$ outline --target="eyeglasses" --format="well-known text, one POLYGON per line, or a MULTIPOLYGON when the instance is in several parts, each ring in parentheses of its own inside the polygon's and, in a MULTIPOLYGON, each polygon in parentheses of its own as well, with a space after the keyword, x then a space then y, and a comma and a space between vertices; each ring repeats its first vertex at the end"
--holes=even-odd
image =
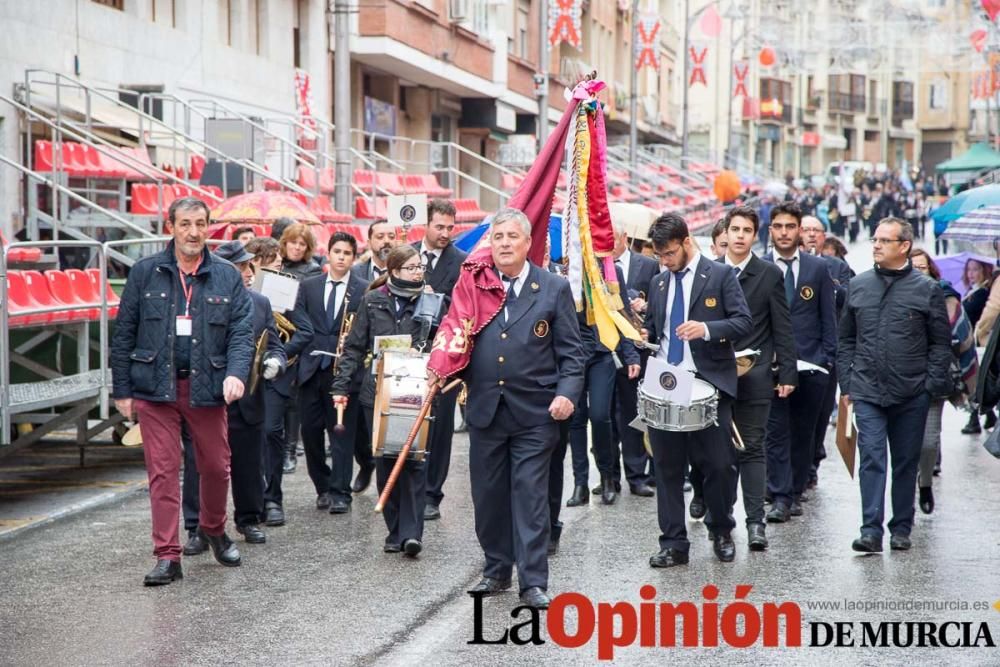
POLYGON ((425 271, 425 267, 419 263, 415 265, 409 265, 400 267, 400 271, 404 271, 412 274, 415 273, 422 273, 425 271))
POLYGON ((905 241, 901 239, 889 239, 872 237, 868 240, 874 245, 883 245, 891 243, 901 243, 905 241))

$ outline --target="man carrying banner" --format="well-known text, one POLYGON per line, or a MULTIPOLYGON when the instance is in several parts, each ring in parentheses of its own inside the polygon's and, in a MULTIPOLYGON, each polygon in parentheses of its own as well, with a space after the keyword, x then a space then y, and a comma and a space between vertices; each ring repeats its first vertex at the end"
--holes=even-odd
MULTIPOLYGON (((470 440, 470 474, 477 536, 487 558, 482 580, 471 591, 494 595, 511 587, 512 566, 517 565, 521 601, 532 607, 546 608, 549 604, 547 551, 550 526, 547 494, 550 459, 558 439, 558 422, 569 418, 583 386, 583 349, 573 300, 568 282, 526 261, 531 242, 531 223, 520 210, 506 209, 496 213, 488 233, 491 253, 487 260, 494 290, 502 290, 501 306, 479 332, 462 376, 468 386, 467 411, 470 440)), ((435 343, 435 352, 454 351, 468 345, 469 323, 461 321, 458 295, 435 343)))

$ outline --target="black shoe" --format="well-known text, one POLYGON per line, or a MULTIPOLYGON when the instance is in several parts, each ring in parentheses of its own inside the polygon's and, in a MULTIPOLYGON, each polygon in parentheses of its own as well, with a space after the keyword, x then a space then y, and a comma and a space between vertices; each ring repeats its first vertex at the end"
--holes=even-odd
POLYGON ((974 412, 970 416, 970 418, 966 426, 961 429, 961 434, 980 434, 982 430, 979 423, 978 413, 974 412))
POLYGON ((372 475, 374 468, 360 468, 352 484, 351 489, 353 493, 359 494, 364 492, 370 484, 372 475))
POLYGON ((559 550, 559 540, 550 540, 547 547, 547 556, 553 556, 557 554, 559 550))
POLYGON ((228 536, 224 533, 218 536, 212 536, 205 534, 203 530, 199 527, 198 531, 202 538, 207 541, 211 548, 215 558, 220 564, 230 567, 235 567, 241 565, 241 556, 236 546, 228 536))
POLYGON ((538 587, 531 587, 520 593, 520 600, 525 605, 537 609, 547 609, 551 601, 545 590, 538 587))
POLYGON ((250 525, 240 526, 236 526, 236 531, 244 536, 246 543, 261 544, 266 543, 266 535, 255 523, 250 525))
POLYGON ((422 544, 419 540, 410 538, 404 541, 402 545, 402 549, 405 555, 414 559, 422 550, 422 544))
POLYGON ((619 494, 616 490, 614 481, 609 477, 602 479, 602 486, 603 488, 601 496, 602 504, 607 505, 611 505, 615 503, 619 494))
MULTIPOLYGON (((603 482, 592 487, 591 491, 591 495, 603 495, 603 482)), ((622 484, 620 479, 613 481, 615 492, 620 494, 622 489, 622 484)))
POLYGON ((273 526, 271 527, 282 526, 285 524, 285 516, 282 508, 275 503, 268 503, 265 508, 265 518, 264 522, 265 526, 273 526))
POLYGON ((484 577, 481 581, 472 588, 469 592, 474 593, 484 593, 489 596, 498 594, 511 588, 511 579, 503 580, 496 579, 489 577, 484 577))
POLYGON ((643 483, 641 484, 630 484, 630 494, 643 497, 653 497, 655 494, 655 488, 649 484, 643 483))
POLYGON ((997 424, 997 416, 993 410, 989 410, 986 414, 982 427, 985 430, 990 430, 994 428, 997 424))
POLYGON ((345 500, 341 499, 334 499, 330 501, 329 509, 329 513, 334 514, 344 514, 350 511, 351 504, 345 500))
POLYGON ((324 510, 329 509, 331 503, 331 499, 328 493, 322 493, 317 496, 316 503, 316 510, 324 510))
POLYGON ((196 530, 189 533, 189 538, 183 549, 183 554, 189 556, 198 555, 206 552, 209 548, 208 543, 202 539, 198 531, 196 530))
POLYGON ((907 551, 911 548, 912 544, 909 536, 901 534, 893 534, 890 538, 890 546, 891 550, 907 551))
POLYGON ((589 495, 585 486, 576 486, 571 497, 566 504, 567 507, 574 507, 589 504, 589 495))
POLYGON ((702 519, 705 515, 707 510, 705 504, 703 496, 694 495, 689 505, 689 514, 692 519, 702 519))
POLYGON ((688 553, 670 548, 663 549, 657 554, 649 558, 649 565, 654 568, 665 568, 687 564, 689 560, 688 553))
POLYGON ((441 517, 441 513, 439 507, 433 504, 429 503, 425 505, 424 512, 424 521, 439 520, 441 517))
POLYGON ((722 562, 732 562, 735 557, 735 546, 729 534, 717 535, 713 541, 713 549, 718 559, 722 562))
POLYGON ((144 586, 156 586, 169 584, 174 581, 182 579, 183 576, 180 562, 163 559, 160 559, 151 571, 144 576, 144 586))
POLYGON ((931 514, 934 509, 934 498, 932 489, 929 485, 928 487, 918 487, 919 493, 919 505, 922 512, 926 514, 931 514))
POLYGON ((764 524, 760 523, 748 524, 748 546, 751 551, 765 551, 769 544, 766 535, 766 529, 764 524))
POLYGON ((402 548, 400 544, 390 543, 385 543, 383 547, 384 553, 397 553, 401 552, 402 548))
POLYGON ((852 548, 854 551, 866 553, 875 553, 882 552, 883 550, 881 539, 871 535, 862 535, 852 542, 852 548))
POLYGON ((790 512, 789 507, 782 502, 780 501, 774 503, 771 509, 766 516, 767 523, 784 523, 790 520, 790 512))
POLYGON ((803 516, 803 510, 799 498, 794 499, 789 507, 789 512, 790 516, 803 516))
POLYGON ((283 474, 287 475, 294 474, 297 466, 297 460, 294 454, 287 454, 284 459, 282 468, 283 474))

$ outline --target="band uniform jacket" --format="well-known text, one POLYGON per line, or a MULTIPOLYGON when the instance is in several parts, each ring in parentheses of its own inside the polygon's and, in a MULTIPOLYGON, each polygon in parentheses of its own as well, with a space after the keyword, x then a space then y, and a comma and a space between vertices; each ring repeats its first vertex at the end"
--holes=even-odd
MULTIPOLYGON (((819 258, 800 251, 799 256, 799 275, 790 309, 798 359, 829 369, 833 369, 837 356, 837 329, 834 287, 826 262, 819 258)), ((774 262, 784 277, 784 270, 770 254, 763 259, 774 262)))
POLYGON ((626 285, 627 289, 640 293, 641 298, 647 301, 652 281, 658 274, 660 269, 658 262, 641 254, 628 250, 630 254, 629 267, 629 273, 626 277, 626 285))
MULTIPOLYGON (((458 249, 452 242, 442 250, 440 257, 436 260, 433 271, 424 272, 424 283, 430 285, 434 292, 441 294, 450 295, 453 290, 458 279, 461 266, 468 254, 458 249)), ((411 245, 419 252, 422 261, 427 260, 423 255, 422 241, 411 245)))
POLYGON ((287 359, 292 361, 287 362, 283 372, 269 382, 271 387, 281 395, 287 398, 291 396, 293 388, 298 385, 298 366, 302 353, 313 338, 313 328, 311 320, 307 313, 300 283, 295 305, 292 309, 282 313, 296 329, 284 345, 284 350, 287 359))
POLYGON ((753 367, 738 380, 737 398, 742 401, 774 398, 776 380, 772 368, 775 362, 778 368, 777 384, 797 386, 796 351, 789 309, 785 295, 782 271, 776 266, 752 254, 750 260, 737 278, 749 308, 753 324, 752 330, 748 335, 737 338, 733 346, 738 350, 749 349, 759 350, 760 354, 755 358, 753 367))
MULTIPOLYGON (((297 363, 299 385, 305 384, 321 367, 322 355, 311 356, 313 349, 332 353, 336 352, 346 304, 348 313, 356 315, 368 285, 364 280, 349 272, 348 284, 345 298, 335 319, 331 324, 327 316, 326 303, 324 299, 327 274, 312 277, 300 283, 299 298, 303 300, 304 311, 309 317, 314 331, 312 339, 305 347, 297 363)), ((351 391, 357 391, 360 387, 361 378, 359 374, 351 391)))
POLYGON ((516 301, 507 307, 508 315, 505 322, 503 308, 475 338, 469 364, 462 374, 468 388, 466 411, 468 423, 475 428, 486 428, 491 424, 502 397, 523 428, 537 426, 551 420, 549 405, 556 396, 562 396, 575 404, 583 388, 586 356, 569 281, 531 264, 527 278, 516 301))
MULTIPOLYGON (((280 365, 279 374, 286 370, 287 356, 283 345, 279 338, 269 299, 260 293, 248 290, 253 305, 252 314, 253 339, 255 348, 262 334, 267 331, 266 350, 262 361, 277 359, 280 365)), ((260 376, 255 392, 249 394, 249 382, 246 387, 247 391, 239 401, 228 405, 228 414, 232 417, 238 415, 246 425, 258 425, 264 423, 265 413, 265 403, 263 387, 264 379, 260 376)), ((263 364, 259 371, 263 374, 263 364)))
MULTIPOLYGON (((698 375, 732 398, 737 396, 737 377, 733 342, 750 334, 753 324, 750 312, 735 273, 731 267, 712 261, 702 254, 694 271, 687 320, 704 322, 709 328, 710 340, 697 339, 689 341, 691 353, 698 375)), ((666 346, 673 332, 665 332, 668 291, 668 281, 675 280, 671 271, 664 271, 652 281, 644 327, 649 331, 649 343, 666 346)))

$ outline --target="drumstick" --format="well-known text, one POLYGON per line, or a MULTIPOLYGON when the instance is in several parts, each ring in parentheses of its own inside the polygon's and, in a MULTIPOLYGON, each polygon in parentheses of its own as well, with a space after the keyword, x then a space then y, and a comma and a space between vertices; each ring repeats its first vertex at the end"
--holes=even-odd
POLYGON ((419 412, 399 454, 375 506, 375 511, 380 513, 383 509, 401 472, 413 443, 417 436, 431 408, 434 396, 439 392, 446 393, 459 384, 462 379, 456 379, 442 389, 439 384, 435 383, 429 389, 419 412))
POLYGON ((733 442, 736 449, 740 451, 745 451, 745 445, 743 441, 740 433, 735 422, 731 422, 733 437, 733 442))

